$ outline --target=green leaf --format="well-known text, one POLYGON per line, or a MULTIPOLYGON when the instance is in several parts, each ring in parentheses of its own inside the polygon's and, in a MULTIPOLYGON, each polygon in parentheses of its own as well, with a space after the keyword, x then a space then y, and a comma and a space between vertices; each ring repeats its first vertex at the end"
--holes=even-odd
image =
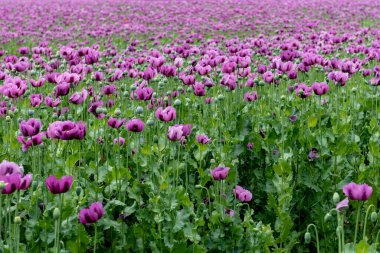
POLYGON ((310 116, 308 120, 308 126, 309 128, 313 128, 316 127, 318 120, 316 117, 312 116, 310 116))

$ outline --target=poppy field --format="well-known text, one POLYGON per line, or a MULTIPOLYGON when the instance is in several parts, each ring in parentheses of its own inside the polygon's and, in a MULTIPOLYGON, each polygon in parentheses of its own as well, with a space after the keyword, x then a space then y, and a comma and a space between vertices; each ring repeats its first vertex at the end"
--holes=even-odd
POLYGON ((0 253, 171 252, 189 253, 218 252, 303 252, 380 253, 380 3, 375 0, 262 0, 156 0, 51 0, 0 0, 0 253))

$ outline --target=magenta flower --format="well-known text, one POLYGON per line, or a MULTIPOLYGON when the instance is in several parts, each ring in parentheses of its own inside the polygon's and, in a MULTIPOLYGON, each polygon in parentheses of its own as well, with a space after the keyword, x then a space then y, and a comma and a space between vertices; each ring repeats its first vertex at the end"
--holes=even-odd
POLYGON ((27 190, 25 189, 29 188, 30 184, 31 184, 32 178, 33 175, 29 173, 30 174, 28 174, 21 178, 19 187, 17 188, 20 190, 27 190))
POLYGON ((89 208, 85 208, 79 211, 78 218, 81 223, 86 225, 97 222, 104 214, 104 211, 102 203, 98 202, 94 202, 96 203, 91 204, 89 208))
POLYGON ((336 210, 341 211, 342 211, 347 208, 348 208, 348 205, 349 201, 347 197, 345 199, 339 202, 336 206, 336 210))
POLYGON ((253 149, 254 145, 254 144, 250 142, 250 143, 247 144, 247 149, 251 151, 253 149))
POLYGON ((42 93, 40 94, 31 94, 30 97, 30 105, 33 107, 39 106, 42 102, 43 101, 43 97, 42 93))
POLYGON ((86 132, 86 128, 85 124, 81 122, 63 121, 57 121, 50 124, 47 131, 47 137, 52 138, 64 140, 71 140, 76 139, 80 140, 84 138, 86 132))
POLYGON ((208 144, 211 140, 208 136, 204 135, 197 135, 196 138, 197 142, 201 144, 208 144))
POLYGON ((124 123, 126 119, 124 118, 120 120, 119 120, 116 118, 114 118, 111 116, 108 121, 107 123, 109 127, 117 129, 121 127, 124 123))
POLYGON ((47 187, 52 194, 59 194, 68 192, 70 190, 73 180, 73 176, 63 176, 59 179, 58 180, 55 176, 51 175, 46 179, 45 183, 47 187))
POLYGON ((211 171, 212 177, 213 175, 214 180, 221 181, 219 180, 224 180, 227 176, 230 169, 229 167, 217 167, 212 170, 211 171))
POLYGON ((173 120, 176 119, 176 109, 171 106, 169 106, 163 110, 162 107, 160 107, 157 109, 155 114, 157 119, 162 120, 160 121, 168 122, 173 120))
POLYGON ((107 96, 114 94, 116 91, 116 87, 113 83, 112 85, 106 85, 102 87, 101 91, 103 95, 109 95, 107 96))
POLYGON ((326 84, 328 83, 323 82, 321 83, 315 82, 312 86, 312 88, 315 94, 320 96, 326 94, 328 92, 329 88, 330 87, 326 84))
POLYGON ((18 189, 19 189, 21 181, 21 174, 17 173, 13 174, 12 174, 4 176, 0 176, 0 181, 2 181, 6 183, 6 186, 3 188, 2 193, 3 194, 11 194, 17 190, 18 189))
POLYGON ((69 93, 70 89, 70 83, 64 82, 57 84, 56 88, 55 89, 55 93, 54 93, 56 97, 65 96, 69 93))
POLYGON ((244 100, 249 102, 254 101, 256 101, 258 99, 258 95, 257 91, 254 91, 250 92, 246 92, 244 95, 244 100))
POLYGON ((22 174, 22 167, 13 162, 10 162, 6 160, 3 160, 0 164, 0 176, 5 176, 13 174, 22 174))
POLYGON ((47 96, 46 96, 44 100, 45 104, 50 107, 55 107, 59 105, 60 103, 60 99, 58 98, 54 100, 51 97, 47 96))
POLYGON ((234 217, 235 212, 233 212, 235 211, 229 208, 225 208, 225 214, 229 215, 231 218, 234 217))
POLYGON ((18 77, 13 78, 9 77, 7 78, 6 78, 3 85, 1 86, 0 87, 0 93, 1 93, 5 96, 11 98, 17 98, 23 96, 26 91, 27 87, 27 83, 26 81, 21 79, 18 77))
POLYGON ((140 119, 132 119, 127 122, 125 127, 130 131, 135 132, 139 132, 144 131, 142 130, 146 127, 145 126, 144 122, 140 119))
POLYGON ((352 200, 356 200, 365 201, 369 199, 373 191, 372 187, 366 184, 357 184, 353 182, 352 182, 348 184, 344 186, 343 185, 343 190, 344 194, 352 200))
POLYGON ((197 82, 193 85, 194 93, 197 96, 205 96, 205 92, 204 85, 205 84, 197 82))
POLYGON ((69 102, 73 104, 82 104, 86 99, 88 95, 88 92, 84 87, 81 92, 82 93, 76 92, 69 98, 69 102))
POLYGON ((168 130, 168 134, 167 135, 169 140, 173 141, 177 141, 180 140, 183 135, 183 126, 181 125, 173 125, 175 126, 170 126, 168 130))
POLYGON ((27 121, 23 120, 19 125, 20 130, 23 136, 28 137, 34 136, 40 132, 41 125, 41 121, 32 118, 27 121))
POLYGON ((31 78, 30 82, 33 87, 39 87, 43 86, 43 85, 45 81, 45 80, 46 79, 42 78, 40 79, 37 81, 36 81, 32 79, 31 78))
POLYGON ((122 137, 117 137, 119 138, 115 138, 113 141, 113 142, 115 145, 118 144, 121 146, 123 146, 125 143, 125 139, 122 137))
POLYGON ((274 80, 274 76, 272 72, 269 71, 265 72, 262 76, 263 80, 269 84, 273 82, 274 80))
POLYGON ((312 91, 312 88, 303 83, 299 84, 298 83, 295 87, 296 95, 301 98, 306 98, 310 96, 312 91))
POLYGON ((252 193, 250 191, 243 188, 238 185, 233 190, 234 195, 239 201, 243 202, 247 202, 251 201, 252 197, 252 193))

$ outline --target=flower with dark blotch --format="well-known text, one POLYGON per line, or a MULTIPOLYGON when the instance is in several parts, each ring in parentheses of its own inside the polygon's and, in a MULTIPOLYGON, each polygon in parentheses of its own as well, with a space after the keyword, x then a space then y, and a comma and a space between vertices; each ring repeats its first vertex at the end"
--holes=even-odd
POLYGON ((104 211, 103 206, 101 202, 96 202, 92 204, 91 204, 89 208, 85 208, 79 211, 78 218, 81 223, 86 225, 97 222, 104 214, 104 211))
POLYGON ((129 120, 126 124, 126 128, 130 131, 135 132, 139 132, 143 131, 143 130, 145 126, 144 122, 140 119, 133 119, 129 120))
POLYGON ((116 91, 116 87, 113 83, 112 85, 106 85, 102 87, 101 91, 103 95, 111 95, 115 93, 116 91))
POLYGON ((341 211, 342 211, 347 208, 348 208, 348 204, 349 202, 348 198, 345 198, 345 199, 339 202, 336 206, 336 210, 341 211))
POLYGON ((211 140, 208 136, 204 135, 197 135, 196 138, 197 142, 201 144, 208 144, 211 140))
POLYGON ((251 151, 253 149, 254 145, 253 143, 249 142, 247 145, 247 149, 251 151))
POLYGON ((117 137, 119 138, 115 138, 113 141, 113 142, 115 145, 118 144, 121 146, 123 146, 125 143, 125 139, 122 137, 117 137))
POLYGON ((343 190, 344 194, 352 200, 357 200, 364 201, 368 200, 371 195, 373 191, 372 187, 366 184, 357 184, 353 182, 352 182, 348 184, 344 186, 343 185, 343 190))
POLYGON ((34 136, 35 135, 39 133, 41 126, 41 121, 32 118, 27 121, 24 120, 23 119, 19 125, 19 128, 23 136, 28 137, 34 136))
POLYGON ((310 96, 312 91, 312 88, 303 83, 296 85, 295 91, 297 96, 301 98, 306 98, 310 96))
POLYGON ((63 121, 57 121, 50 124, 47 130, 47 136, 48 138, 52 138, 64 140, 71 140, 76 139, 80 140, 84 138, 86 132, 86 128, 85 124, 81 122, 63 121))
POLYGON ((25 189, 29 188, 30 184, 31 184, 32 178, 33 175, 29 173, 30 174, 27 174, 23 177, 21 177, 20 182, 20 184, 18 188, 20 190, 27 190, 25 189))
POLYGON ((293 123, 296 122, 298 118, 297 115, 292 115, 289 117, 289 121, 293 123))
POLYGON ((225 208, 225 214, 229 215, 231 218, 234 217, 235 212, 233 212, 235 211, 229 208, 225 208))
POLYGON ((219 167, 221 166, 217 167, 212 170, 211 171, 212 177, 213 175, 214 180, 221 181, 219 180, 224 180, 227 176, 230 169, 229 167, 219 167))
POLYGON ((320 157, 318 154, 319 150, 315 148, 312 148, 309 153, 308 155, 308 159, 311 160, 312 160, 316 159, 320 157))
POLYGON ((45 183, 47 187, 52 194, 59 194, 68 192, 70 190, 73 180, 73 176, 63 176, 59 179, 58 180, 55 176, 51 175, 45 181, 45 183))
POLYGON ((320 82, 322 83, 315 82, 314 84, 313 82, 312 88, 315 94, 320 96, 326 94, 328 92, 329 88, 329 86, 324 82, 320 82))
POLYGON ((274 80, 274 76, 272 72, 269 71, 265 72, 262 76, 263 80, 269 84, 273 82, 274 80))
POLYGON ((249 102, 254 101, 256 101, 258 99, 258 95, 257 91, 254 91, 250 92, 246 92, 244 95, 244 100, 249 102))
POLYGON ((22 172, 22 167, 13 162, 10 162, 6 160, 3 160, 0 164, 0 176, 4 176, 12 174, 21 174, 22 172))
POLYGON ((4 176, 0 176, 0 181, 2 181, 7 185, 3 188, 2 193, 3 194, 11 194, 17 190, 18 189, 19 189, 21 181, 21 174, 17 173, 8 175, 4 176))
POLYGON ((40 94, 31 94, 30 97, 30 105, 33 107, 39 106, 42 102, 43 101, 43 97, 42 93, 40 94))
POLYGON ((168 122, 173 120, 176 119, 176 109, 171 106, 167 106, 163 111, 162 107, 160 107, 157 109, 155 114, 157 119, 162 120, 160 121, 168 122))
POLYGON ((194 91, 194 95, 199 96, 205 96, 206 90, 205 92, 204 85, 203 83, 196 82, 193 86, 194 91))
POLYGON ((168 130, 168 134, 167 135, 169 140, 174 141, 182 140, 181 139, 181 138, 183 134, 183 129, 182 125, 173 125, 175 126, 170 126, 168 130))
POLYGON ((107 123, 109 127, 117 129, 121 127, 124 123, 126 119, 124 118, 120 120, 119 120, 116 118, 114 118, 111 116, 108 121, 107 123))
POLYGON ((82 104, 86 99, 88 95, 88 92, 84 87, 81 92, 76 92, 69 98, 69 102, 73 104, 82 104))
POLYGON ((233 193, 236 199, 237 198, 239 201, 244 202, 248 202, 252 200, 252 193, 248 190, 245 189, 238 185, 233 189, 233 193))

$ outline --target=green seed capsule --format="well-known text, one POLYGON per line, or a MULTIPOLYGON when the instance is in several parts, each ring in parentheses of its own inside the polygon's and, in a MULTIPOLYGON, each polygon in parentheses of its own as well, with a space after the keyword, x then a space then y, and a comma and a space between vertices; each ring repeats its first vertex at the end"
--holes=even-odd
POLYGON ((330 221, 332 217, 330 213, 327 213, 324 218, 325 223, 326 222, 329 222, 330 221))
POLYGON ((181 105, 181 100, 177 99, 174 101, 174 105, 177 106, 181 105))
POLYGON ((14 223, 16 224, 20 224, 21 222, 21 217, 20 216, 16 216, 14 219, 14 223))
POLYGON ((150 126, 154 125, 154 120, 150 119, 148 119, 146 123, 147 123, 148 126, 150 126))
POLYGON ((336 191, 333 195, 333 200, 334 204, 336 204, 340 201, 340 197, 338 193, 336 191))
POLYGON ((307 244, 309 244, 311 240, 311 234, 308 232, 306 232, 304 236, 305 242, 307 244))
POLYGON ((143 113, 144 110, 143 109, 141 106, 138 106, 135 111, 135 112, 139 114, 143 113))
POLYGON ((56 220, 60 218, 60 209, 59 208, 55 208, 53 212, 53 218, 56 220))
POLYGON ((376 212, 372 212, 371 215, 371 220, 374 224, 376 222, 378 218, 378 214, 376 212))

